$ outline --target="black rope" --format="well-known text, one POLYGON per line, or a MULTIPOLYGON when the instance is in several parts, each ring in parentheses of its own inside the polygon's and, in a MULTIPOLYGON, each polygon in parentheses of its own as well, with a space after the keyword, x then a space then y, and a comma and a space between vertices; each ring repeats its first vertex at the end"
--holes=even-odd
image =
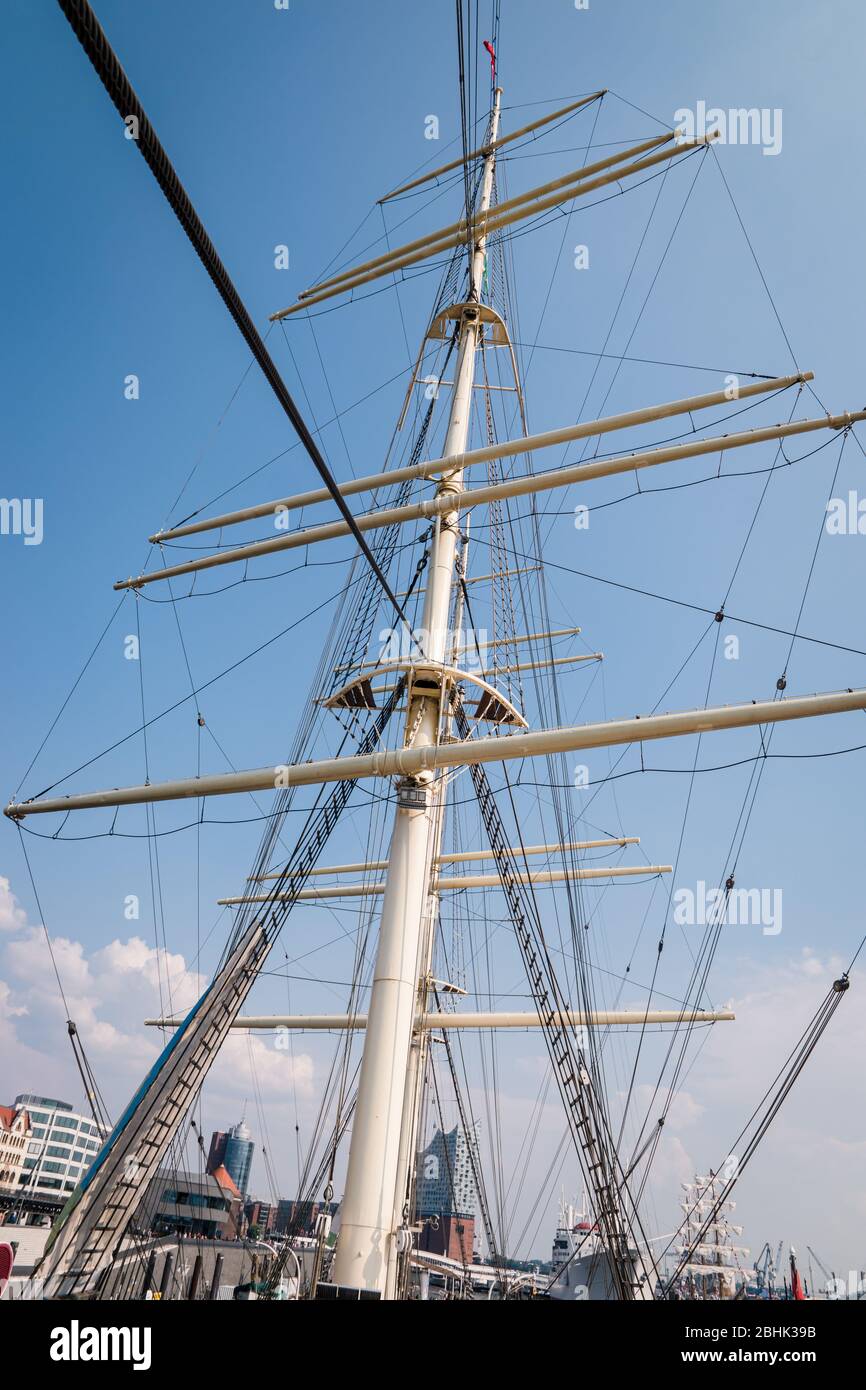
MULTIPOLYGON (((704 606, 594 574, 554 561, 545 554, 544 561, 545 567, 555 569, 611 587, 652 599, 715 617, 718 608, 704 606)), ((798 640, 866 657, 866 650, 789 630, 772 624, 763 623, 727 611, 724 616, 729 621, 798 640)), ((511 549, 512 558, 537 562, 537 556, 529 552, 511 549)), ((474 540, 475 544, 489 545, 482 537, 475 535, 474 540)))

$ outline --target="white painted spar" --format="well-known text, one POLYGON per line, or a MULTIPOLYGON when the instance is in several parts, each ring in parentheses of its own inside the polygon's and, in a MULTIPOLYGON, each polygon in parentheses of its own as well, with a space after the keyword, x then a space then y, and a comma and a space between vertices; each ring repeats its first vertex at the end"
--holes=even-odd
MULTIPOLYGON (((545 192, 545 185, 509 201, 507 211, 504 204, 496 207, 487 217, 480 213, 469 234, 483 239, 517 222, 645 170, 694 149, 709 145, 717 138, 717 131, 702 137, 679 141, 669 149, 663 149, 593 178, 587 178, 587 169, 580 170, 553 181, 553 191, 545 192)), ((452 232, 444 229, 421 238, 419 248, 406 252, 400 247, 382 263, 362 273, 355 272, 331 287, 307 294, 295 304, 270 316, 271 321, 278 321, 340 294, 448 250, 467 241, 467 227, 460 225, 452 232)), ((609 166, 617 157, 612 155, 606 162, 609 166)))
MULTIPOLYGON (((542 870, 514 873, 513 878, 518 883, 536 885, 549 885, 578 880, 589 881, 671 873, 672 865, 646 865, 570 868, 555 870, 542 870)), ((314 901, 347 897, 375 896, 385 892, 385 882, 363 882, 305 889, 297 893, 271 893, 221 898, 216 905, 241 905, 250 903, 288 901, 314 901)), ((468 875, 443 875, 432 881, 432 890, 436 892, 467 890, 500 886, 501 880, 498 873, 468 875)))
MULTIPOLYGON (((497 203, 491 214, 491 219, 531 203, 546 195, 582 182, 590 177, 619 165, 624 165, 674 139, 674 132, 669 132, 616 152, 603 158, 497 203)), ((380 254, 313 285, 298 295, 299 300, 305 300, 320 292, 338 285, 345 285, 370 271, 376 270, 413 252, 434 246, 452 235, 465 235, 467 230, 466 219, 462 217, 452 223, 421 235, 408 243, 393 247, 380 254)), ((477 226, 478 219, 474 219, 473 227, 477 226)), ((619 170, 620 177, 624 177, 624 171, 619 170)))
POLYGON ((569 656, 554 657, 539 661, 526 662, 507 665, 490 668, 484 667, 485 674, 498 676, 503 674, 550 668, 596 661, 604 661, 604 654, 600 652, 585 654, 577 654, 569 656))
POLYGON ((79 794, 9 803, 3 814, 18 820, 30 815, 265 790, 292 785, 313 785, 342 780, 398 776, 418 778, 442 768, 615 746, 632 743, 866 709, 866 688, 855 689, 631 718, 559 728, 391 750, 290 765, 284 765, 79 794))
MULTIPOLYGON (((640 843, 640 837, 616 837, 574 842, 562 842, 508 848, 509 855, 520 857, 612 847, 623 847, 627 845, 640 843)), ((388 869, 388 860, 380 860, 316 867, 309 871, 308 877, 367 872, 388 869)), ((440 854, 435 861, 435 865, 473 862, 496 858, 494 852, 489 850, 471 850, 454 853, 440 854)), ((282 870, 261 875, 248 876, 248 882, 263 882, 280 878, 282 870)))
MULTIPOLYGON (((405 481, 424 478, 506 457, 521 455, 583 438, 588 438, 732 402, 730 388, 653 405, 564 427, 491 444, 467 451, 460 458, 442 457, 349 480, 338 486, 343 497, 370 492, 405 481)), ((321 488, 272 500, 209 518, 200 518, 154 534, 149 539, 154 544, 304 508, 333 500, 330 490, 321 488)), ((738 386, 736 400, 782 390, 814 379, 814 373, 808 371, 738 386)))
MULTIPOLYGON (((570 628, 553 629, 542 632, 489 639, 483 644, 485 650, 490 650, 498 647, 545 641, 549 639, 578 635, 583 631, 579 626, 570 628)), ((365 669, 379 669, 368 660, 343 663, 333 668, 334 673, 338 674, 365 669)), ((455 657, 468 651, 475 653, 477 649, 476 641, 456 643, 454 647, 455 657)))
MULTIPOLYGON (((556 1021, 573 1026, 597 1027, 705 1023, 736 1020, 733 1011, 673 1010, 566 1011, 556 1016, 556 1021)), ((484 1012, 455 1013, 431 1012, 423 1014, 416 1022, 416 1027, 428 1031, 463 1029, 477 1030, 498 1029, 534 1029, 542 1026, 537 1014, 528 1012, 484 1012)), ((239 1015, 230 1026, 235 1029, 257 1030, 338 1031, 361 1031, 367 1028, 367 1014, 339 1015, 239 1015)), ((170 1017, 145 1020, 145 1026, 169 1029, 179 1027, 184 1020, 170 1017)))
MULTIPOLYGON (((478 148, 467 154, 425 173, 378 199, 380 204, 405 193, 427 182, 482 156, 487 156, 494 150, 498 150, 517 139, 538 129, 597 100, 606 95, 606 88, 556 110, 517 129, 489 144, 478 148)), ((658 137, 659 142, 668 137, 658 137)))
MULTIPOLYGON (((464 491, 460 497, 460 511, 508 498, 530 495, 684 459, 706 455, 823 429, 843 430, 866 418, 866 411, 853 411, 703 439, 685 444, 659 447, 646 451, 570 465, 534 474, 516 476, 497 483, 464 491)), ((115 583, 115 590, 134 588, 186 574, 350 535, 348 524, 341 520, 300 529, 285 535, 233 548, 115 583)), ((380 529, 394 524, 441 517, 450 505, 440 493, 430 499, 398 507, 384 508, 356 515, 357 528, 363 532, 380 529)))

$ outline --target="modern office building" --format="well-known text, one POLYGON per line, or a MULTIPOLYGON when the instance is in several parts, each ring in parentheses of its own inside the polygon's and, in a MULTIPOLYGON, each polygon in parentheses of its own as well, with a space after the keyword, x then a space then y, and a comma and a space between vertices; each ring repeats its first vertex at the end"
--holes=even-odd
POLYGON ((245 1205, 244 1212, 248 1228, 256 1228, 260 1237, 265 1237, 273 1229, 277 1213, 275 1204, 259 1200, 248 1200, 245 1205))
POLYGON ((310 1235, 314 1233, 316 1215, 319 1208, 315 1201, 298 1201, 294 1199, 280 1199, 277 1205, 274 1221, 274 1231, 278 1234, 310 1235))
POLYGON ((226 1138, 223 1163, 242 1196, 246 1197, 248 1191, 250 1173, 255 1146, 248 1128, 243 1120, 230 1129, 226 1138))
POLYGON ((75 1112, 70 1104, 60 1100, 23 1092, 14 1099, 14 1110, 19 1113, 27 1112, 30 1126, 18 1181, 18 1192, 28 1197, 55 1200, 64 1204, 95 1158, 107 1133, 91 1118, 75 1112))
POLYGON ((189 1235, 206 1238, 235 1238, 241 1233, 242 1217, 242 1203, 240 1193, 224 1167, 220 1165, 211 1175, 182 1170, 162 1168, 149 1185, 144 1199, 136 1215, 135 1223, 140 1231, 174 1235, 189 1235))
POLYGON ((475 1223, 475 1186, 472 1157, 477 1160, 477 1134, 471 1134, 472 1156, 466 1138, 458 1125, 453 1130, 446 1132, 436 1129, 429 1145, 419 1157, 416 1210, 423 1227, 419 1243, 420 1248, 468 1263, 472 1261, 475 1223))
POLYGON ((212 1132, 207 1161, 207 1173, 214 1173, 219 1166, 224 1166, 241 1194, 245 1199, 248 1193, 250 1172, 255 1145, 246 1123, 242 1120, 226 1132, 218 1131, 212 1132))
POLYGON ((253 1156, 256 1146, 244 1119, 238 1125, 234 1125, 228 1130, 215 1130, 210 1139, 210 1147, 207 1153, 207 1172, 213 1173, 222 1165, 227 1170, 243 1198, 249 1193, 250 1169, 253 1165, 253 1156))
POLYGON ((340 1204, 335 1201, 330 1202, 290 1199, 280 1199, 273 1211, 272 1229, 275 1234, 284 1235, 315 1236, 317 1220, 321 1213, 329 1213, 333 1219, 336 1215, 340 1204))

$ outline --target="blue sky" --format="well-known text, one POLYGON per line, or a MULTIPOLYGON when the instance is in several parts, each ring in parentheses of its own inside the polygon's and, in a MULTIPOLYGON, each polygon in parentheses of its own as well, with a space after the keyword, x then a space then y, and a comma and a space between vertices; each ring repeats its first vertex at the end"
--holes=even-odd
MULTIPOLYGON (((858 183, 864 14, 856 2, 696 5, 508 0, 499 50, 505 132, 572 95, 607 87, 594 141, 642 140, 695 103, 782 111, 782 151, 730 145, 698 162, 671 169, 651 218, 658 180, 513 241, 519 342, 533 430, 585 417, 722 387, 727 372, 787 373, 793 352, 828 410, 862 407, 863 193, 858 183), (718 170, 723 170, 776 306, 771 305, 718 170), (595 362, 610 330, 607 351, 669 364, 595 362), (589 270, 573 268, 575 245, 589 246, 589 270)), ((153 529, 225 492, 228 508, 315 485, 311 466, 294 443, 285 418, 248 363, 242 342, 54 4, 10 5, 13 55, 1 97, 8 142, 6 216, 0 226, 7 298, 3 495, 44 498, 43 544, 0 537, 6 669, 0 761, 4 792, 13 793, 118 601, 111 582, 141 568, 153 529), (139 376, 140 399, 123 398, 127 374, 139 376)), ((383 228, 374 200, 427 160, 453 158, 459 133, 453 5, 293 3, 284 13, 265 0, 196 6, 102 0, 97 12, 257 324, 316 278, 366 218, 343 255, 358 257, 383 228), (290 270, 274 269, 275 245, 289 245, 290 270), (428 115, 439 117, 439 143, 423 139, 428 115)), ((692 1107, 666 1156, 660 1210, 682 1176, 715 1160, 765 1078, 860 940, 863 753, 771 763, 765 775, 737 880, 783 889, 784 931, 723 936, 711 984, 715 1001, 737 1000, 740 1023, 716 1030, 688 1084, 692 1107)), ((543 499, 554 626, 580 622, 588 647, 606 652, 603 676, 566 678, 568 715, 593 720, 653 707, 709 623, 706 615, 589 579, 574 570, 712 609, 726 592, 766 477, 761 473, 628 500, 630 476, 543 499), (571 522, 578 499, 593 508, 586 533, 571 522)), ((126 1098, 154 1041, 136 1022, 159 1005, 145 840, 27 841, 44 912, 59 938, 115 1111, 126 1098), (123 919, 129 893, 143 900, 139 923, 123 919)), ((846 1270, 860 1260, 866 1232, 861 1106, 851 1104, 863 1039, 855 985, 739 1195, 751 1242, 806 1241, 846 1270)), ((436 283, 423 276, 359 304, 272 332, 273 351, 307 417, 319 423, 370 396, 321 437, 338 477, 381 468, 436 283)), ((799 607, 839 456, 838 442, 773 478, 733 584, 721 633, 740 637, 740 659, 714 663, 711 703, 771 696, 789 639, 737 619, 791 630, 799 607)), ((147 749, 152 778, 192 772, 225 767, 210 731, 236 767, 273 763, 287 749, 332 610, 327 609, 200 697, 209 732, 201 736, 190 705, 155 728, 147 749)), ((0 870, 27 919, 8 906, 0 970, 15 1048, 3 1089, 74 1091, 62 1024, 32 926, 39 918, 14 827, 0 825, 0 870)), ((823 535, 799 630, 844 648, 798 641, 787 672, 790 694, 866 684, 865 538, 823 535)), ((190 669, 199 684, 340 589, 345 545, 317 569, 177 605, 190 669)), ((34 795, 140 723, 139 664, 123 660, 123 639, 138 629, 132 600, 127 600, 22 789, 34 795)), ((217 914, 212 902, 244 881, 260 824, 204 829, 185 833, 160 841, 168 949, 189 964, 217 914)), ((649 862, 672 862, 683 822, 687 775, 632 775, 604 789, 588 814, 591 823, 641 834, 649 862)), ((697 778, 676 884, 717 880, 749 773, 743 767, 697 778)), ((172 607, 139 603, 146 709, 152 713, 189 692, 189 679, 172 607)), ((292 1190, 293 1102, 310 1107, 323 1051, 304 1038, 291 1098, 264 1043, 257 1063, 270 1093, 280 1182, 292 1190)), ((585 113, 504 164, 500 198, 579 165, 592 121, 585 113)), ((634 958, 634 977, 649 977, 664 894, 628 888, 610 909, 609 967, 621 971, 644 910, 651 925, 634 958)), ((865 742, 860 714, 782 729, 773 751, 819 754, 865 742)), ((524 1038, 503 1046, 516 1065, 505 1103, 516 1133, 534 1099, 541 1046, 524 1038)), ((145 753, 137 738, 65 784, 63 790, 141 780, 145 753)), ((252 1088, 241 1047, 206 1104, 212 1125, 231 1123, 252 1088)), ((666 709, 705 703, 714 630, 663 702, 666 709)), ((457 216, 456 193, 447 190, 402 231, 387 212, 392 245, 457 216)), ((756 733, 704 740, 702 766, 754 756, 756 733)), ((656 488, 713 474, 712 459, 647 471, 641 487, 656 488)), ((833 492, 862 488, 863 454, 848 440, 833 492)), ((648 766, 689 769, 692 743, 649 748, 648 766)), ((334 989, 297 983, 299 1009, 338 1008, 334 989)), ((347 979, 345 944, 316 957, 323 978, 347 979)), ((773 445, 736 454, 724 471, 768 468, 773 445)), ((793 399, 750 410, 743 425, 787 419, 793 399)), ((682 979, 688 956, 684 941, 671 946, 668 986, 682 979)), ((317 942, 318 922, 297 924, 298 953, 317 942)), ((286 1007, 287 990, 262 988, 262 1006, 286 1007)), ((130 811, 118 828, 141 833, 144 813, 130 811)), ((219 929, 202 952, 205 973, 216 959, 219 929)), ((792 443, 788 457, 809 453, 817 436, 792 443)), ((805 393, 795 415, 821 413, 805 393)), ((170 807, 159 826, 186 823, 170 807)), ((542 1129, 559 1137, 553 1107, 542 1129)), ((647 443, 674 431, 652 426, 647 443)))

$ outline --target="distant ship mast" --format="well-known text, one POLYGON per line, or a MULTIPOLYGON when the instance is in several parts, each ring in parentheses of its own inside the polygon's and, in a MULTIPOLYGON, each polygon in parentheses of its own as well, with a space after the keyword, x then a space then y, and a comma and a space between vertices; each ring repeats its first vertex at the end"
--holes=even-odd
POLYGON ((742 1226, 732 1225, 722 1213, 734 1211, 736 1203, 722 1199, 721 1194, 727 1180, 711 1173, 706 1176, 697 1175, 692 1183, 682 1183, 685 1195, 680 1204, 684 1214, 682 1230, 684 1244, 675 1247, 679 1254, 689 1254, 689 1260, 680 1267, 680 1274, 684 1275, 696 1291, 695 1297, 704 1298, 711 1294, 720 1298, 732 1297, 738 1284, 744 1284, 755 1277, 755 1269, 743 1266, 750 1253, 749 1247, 734 1244, 733 1236, 742 1234, 742 1226), (712 1212, 713 1220, 706 1224, 707 1212, 712 1212), (700 1233, 700 1241, 696 1243, 694 1238, 700 1233))

